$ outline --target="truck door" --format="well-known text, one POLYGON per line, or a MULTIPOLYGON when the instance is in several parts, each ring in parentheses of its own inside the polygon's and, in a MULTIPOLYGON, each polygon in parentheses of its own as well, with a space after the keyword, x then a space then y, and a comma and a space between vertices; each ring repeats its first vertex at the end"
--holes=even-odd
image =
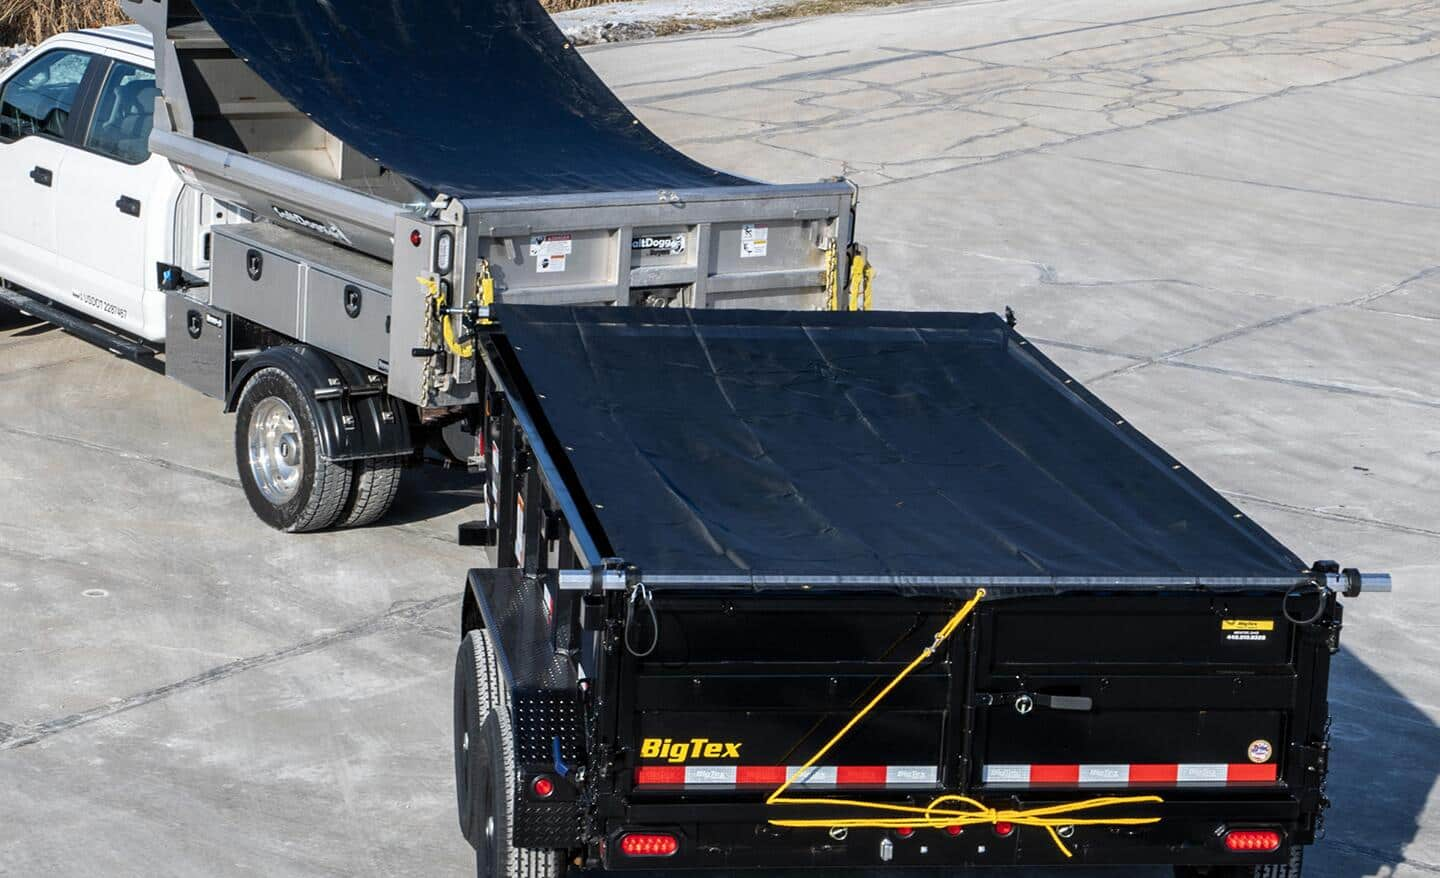
POLYGON ((75 118, 94 59, 89 53, 59 48, 37 57, 9 77, 0 91, 0 276, 43 294, 59 298, 56 256, 56 183, 62 178, 62 165, 70 150, 66 143, 74 134, 75 118))
POLYGON ((66 159, 66 172, 56 186, 57 207, 65 227, 58 241, 58 253, 69 283, 66 304, 149 340, 162 340, 164 333, 164 301, 155 277, 155 263, 169 260, 171 219, 179 183, 167 160, 150 154, 148 146, 157 91, 154 71, 117 59, 110 62, 97 95, 93 113, 79 145, 66 159))

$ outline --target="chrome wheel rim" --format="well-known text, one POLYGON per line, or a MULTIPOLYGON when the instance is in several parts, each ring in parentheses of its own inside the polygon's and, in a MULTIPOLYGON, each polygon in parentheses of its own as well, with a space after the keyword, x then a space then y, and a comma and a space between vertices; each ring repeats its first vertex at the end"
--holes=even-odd
POLYGON ((277 397, 268 397, 258 404, 252 414, 249 435, 249 459, 253 479, 265 499, 275 505, 282 505, 292 500, 298 495, 304 475, 304 447, 299 425, 293 410, 284 400, 277 397))

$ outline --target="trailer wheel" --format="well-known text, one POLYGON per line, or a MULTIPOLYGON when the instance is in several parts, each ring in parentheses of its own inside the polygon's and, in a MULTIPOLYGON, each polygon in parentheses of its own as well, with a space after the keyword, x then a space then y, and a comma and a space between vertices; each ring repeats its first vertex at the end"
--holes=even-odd
POLYGON ((403 459, 394 457, 358 461, 354 466, 352 482, 347 502, 337 518, 336 526, 342 528, 364 527, 375 523, 386 515, 397 496, 403 472, 403 459))
POLYGON ((456 666, 454 712, 456 783, 461 830, 476 852, 478 878, 556 878, 564 873, 558 851, 516 848, 512 842, 517 780, 509 691, 502 677, 495 652, 485 631, 469 631, 459 647, 456 666))
POLYGON ((1303 863, 1303 847, 1295 846, 1290 849, 1287 862, 1280 864, 1249 866, 1214 866, 1210 867, 1176 866, 1174 870, 1176 878, 1301 878, 1303 863))
POLYGON ((285 532, 308 532, 328 528, 336 522, 349 495, 353 475, 351 465, 331 462, 320 457, 316 425, 304 390, 294 377, 278 367, 260 369, 246 385, 237 407, 236 440, 237 469, 252 510, 266 523, 285 532))

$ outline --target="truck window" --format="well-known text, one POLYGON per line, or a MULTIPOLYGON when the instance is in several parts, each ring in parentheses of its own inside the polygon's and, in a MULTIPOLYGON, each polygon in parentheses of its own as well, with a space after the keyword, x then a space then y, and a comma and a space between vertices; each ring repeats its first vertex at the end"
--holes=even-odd
POLYGON ((100 93, 85 144, 88 149, 127 163, 137 164, 149 159, 148 142, 152 127, 155 102, 158 92, 154 72, 125 63, 115 62, 100 93))
POLYGON ((0 141, 11 142, 30 135, 40 135, 64 140, 69 133, 70 115, 92 59, 90 54, 71 50, 57 50, 45 54, 12 77, 0 95, 0 141))

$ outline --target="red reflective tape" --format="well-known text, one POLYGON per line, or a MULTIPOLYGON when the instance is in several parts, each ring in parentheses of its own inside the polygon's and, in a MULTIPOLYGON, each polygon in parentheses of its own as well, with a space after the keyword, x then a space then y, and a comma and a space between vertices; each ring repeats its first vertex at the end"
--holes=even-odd
POLYGON ((837 770, 836 785, 847 786, 884 786, 887 781, 887 770, 885 766, 839 766, 837 770))
POLYGON ((759 766, 739 766, 737 770, 737 785, 762 785, 778 787, 787 780, 787 769, 783 767, 759 766))
POLYGON ((1129 771, 1129 781, 1130 785, 1141 784, 1173 784, 1177 782, 1178 770, 1178 764, 1131 764, 1129 771))
POLYGON ((1273 764, 1228 764, 1227 769, 1227 782, 1234 783, 1246 782, 1253 783, 1259 782, 1266 783, 1274 783, 1277 779, 1277 766, 1273 764))
POLYGON ((643 766, 636 769, 636 785, 663 785, 682 786, 685 782, 685 766, 643 766))
POLYGON ((1077 763, 1073 765, 1030 765, 1030 784, 1078 784, 1080 767, 1077 763))

